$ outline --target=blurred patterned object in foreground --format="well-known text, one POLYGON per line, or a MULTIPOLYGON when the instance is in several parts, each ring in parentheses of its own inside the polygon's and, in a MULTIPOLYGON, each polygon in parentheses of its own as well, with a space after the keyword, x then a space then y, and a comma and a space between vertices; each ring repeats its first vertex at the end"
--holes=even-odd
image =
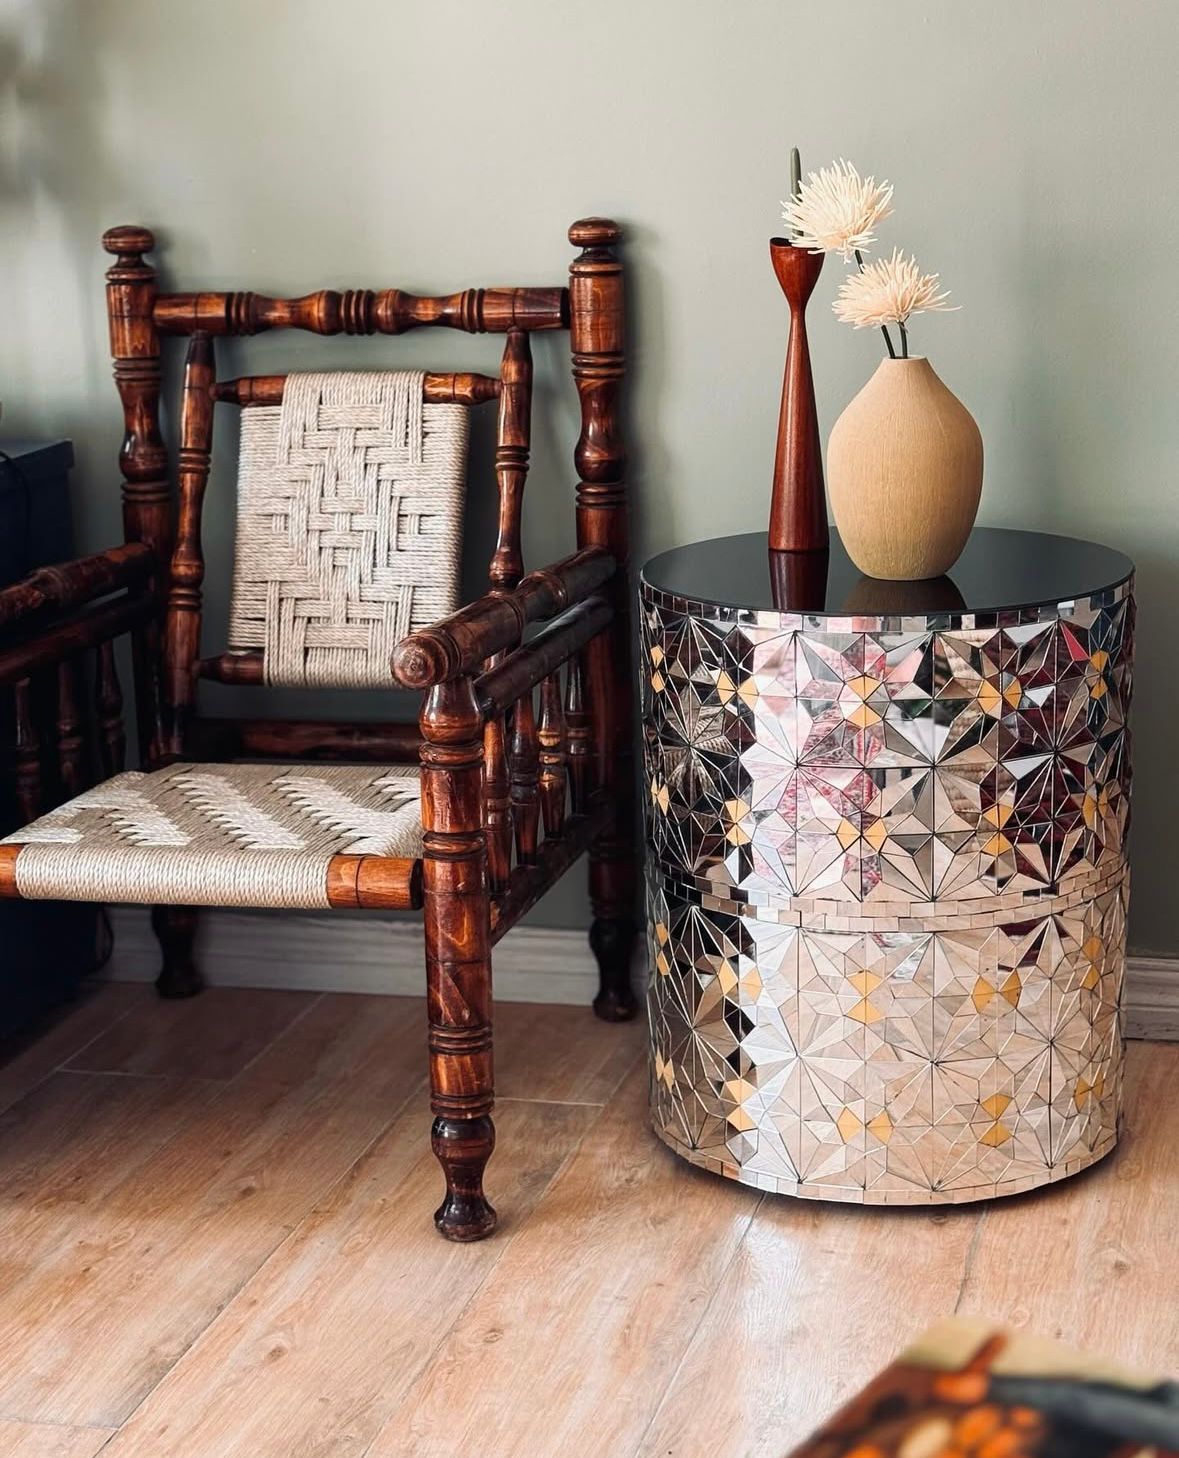
POLYGON ((1067 1458, 1168 1458, 1179 1453, 1179 1383, 1139 1374, 1052 1341, 1009 1331, 977 1319, 954 1318, 935 1326, 794 1452, 796 1458, 1067 1458))

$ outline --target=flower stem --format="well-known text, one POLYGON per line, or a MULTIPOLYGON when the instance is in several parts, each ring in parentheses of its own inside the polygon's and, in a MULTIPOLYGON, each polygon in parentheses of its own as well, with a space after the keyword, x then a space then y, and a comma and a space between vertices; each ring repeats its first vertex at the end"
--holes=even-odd
MULTIPOLYGON (((889 357, 893 360, 897 358, 896 352, 887 328, 888 327, 881 325, 881 332, 885 341, 889 357)), ((854 249, 854 255, 860 272, 864 272, 864 267, 862 255, 860 249, 854 249)))
POLYGON ((904 322, 898 320, 898 326, 901 338, 902 350, 901 356, 904 360, 909 358, 908 343, 908 337, 904 322))

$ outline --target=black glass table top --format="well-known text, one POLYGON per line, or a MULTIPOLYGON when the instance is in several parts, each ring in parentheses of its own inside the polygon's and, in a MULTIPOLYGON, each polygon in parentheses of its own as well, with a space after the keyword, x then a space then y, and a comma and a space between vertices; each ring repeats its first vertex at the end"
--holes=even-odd
POLYGON ((769 553, 766 532, 714 538, 669 550, 648 560, 641 573, 644 584, 677 597, 744 609, 836 615, 877 614, 982 613, 1049 604, 1098 593, 1126 582, 1133 572, 1133 562, 1120 552, 1093 542, 1029 531, 987 527, 974 529, 962 554, 948 576, 917 582, 885 581, 864 576, 847 555, 833 530, 828 553, 769 553))

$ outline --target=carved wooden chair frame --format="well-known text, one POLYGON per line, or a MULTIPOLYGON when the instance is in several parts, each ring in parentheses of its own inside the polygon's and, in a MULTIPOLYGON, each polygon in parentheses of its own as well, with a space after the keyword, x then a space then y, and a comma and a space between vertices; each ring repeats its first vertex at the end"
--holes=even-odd
MULTIPOLYGON (((125 740, 113 642, 130 634, 140 757, 152 769, 186 758, 332 759, 421 765, 421 859, 337 855, 328 866, 327 900, 335 908, 420 908, 424 915, 434 1148, 447 1182, 435 1224, 452 1240, 489 1235, 497 1218, 483 1191, 483 1173, 494 1146, 491 1004, 491 948, 585 850, 588 854, 593 921, 589 937, 601 971, 597 1015, 619 1021, 635 1011, 628 970, 635 929, 627 505, 618 401, 623 370, 623 275, 615 223, 590 217, 568 230, 576 254, 567 287, 469 289, 443 297, 418 297, 396 289, 318 292, 290 300, 249 293, 164 293, 146 256, 155 240, 145 227, 118 227, 104 235, 111 347, 126 431, 121 453, 125 545, 37 573, 0 593, 0 690, 11 694, 16 724, 15 782, 26 821, 122 768, 125 740), (200 531, 216 401, 250 407, 281 402, 285 376, 216 380, 214 339, 292 327, 320 334, 396 334, 425 325, 506 335, 500 375, 427 374, 426 400, 498 407, 494 470, 500 503, 488 594, 399 644, 392 661, 396 681, 424 694, 419 721, 357 724, 200 716, 196 703, 197 679, 261 684, 261 651, 200 657, 203 564, 200 531), (521 510, 528 467, 532 376, 530 334, 567 329, 582 422, 575 450, 577 552, 525 576, 520 544, 521 510), (169 336, 187 336, 175 495, 160 427, 161 349, 169 336), (44 694, 56 694, 56 743, 48 742, 33 707, 44 694), (92 694, 83 689, 93 655, 92 694)), ((192 957, 197 913, 190 907, 160 906, 152 914, 163 952, 162 995, 187 996, 202 985, 192 957)), ((0 846, 0 896, 16 896, 17 845, 0 846)))

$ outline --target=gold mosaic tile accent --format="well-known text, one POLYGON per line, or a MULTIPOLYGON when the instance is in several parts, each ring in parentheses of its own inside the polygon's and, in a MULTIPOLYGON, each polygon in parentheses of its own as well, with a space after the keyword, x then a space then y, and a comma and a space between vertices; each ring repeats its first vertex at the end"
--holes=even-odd
POLYGON ((950 1203, 1027 1190, 1083 1169, 1114 1147, 1121 1092, 1120 1000, 1124 961, 1133 605, 1128 584, 1086 600, 933 630, 819 632, 814 618, 790 627, 770 615, 695 609, 644 589, 643 627, 652 674, 644 695, 652 962, 653 1119, 659 1136, 694 1163, 768 1191, 867 1203, 950 1203))

